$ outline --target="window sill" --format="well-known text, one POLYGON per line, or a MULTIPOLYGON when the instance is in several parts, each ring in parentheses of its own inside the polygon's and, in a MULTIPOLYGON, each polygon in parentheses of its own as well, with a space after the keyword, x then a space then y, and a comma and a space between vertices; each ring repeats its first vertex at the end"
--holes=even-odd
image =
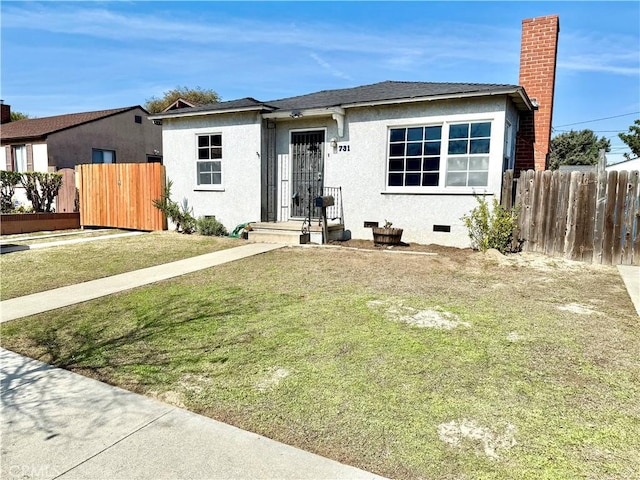
POLYGON ((193 188, 193 191, 201 191, 220 192, 224 192, 225 188, 222 186, 214 186, 198 185, 193 188))
POLYGON ((396 190, 390 190, 380 191, 381 195, 452 195, 463 196, 484 195, 491 196, 496 195, 492 192, 479 189, 478 190, 470 189, 454 189, 451 188, 447 189, 442 189, 422 190, 418 189, 396 190))

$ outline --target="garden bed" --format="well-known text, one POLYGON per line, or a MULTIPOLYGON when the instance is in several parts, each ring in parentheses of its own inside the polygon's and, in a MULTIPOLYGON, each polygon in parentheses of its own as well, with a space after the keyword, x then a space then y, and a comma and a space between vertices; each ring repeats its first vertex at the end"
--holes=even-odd
POLYGON ((2 214, 0 218, 0 226, 1 234, 5 235, 46 231, 74 229, 80 228, 80 215, 78 211, 74 213, 35 213, 13 214, 2 214))

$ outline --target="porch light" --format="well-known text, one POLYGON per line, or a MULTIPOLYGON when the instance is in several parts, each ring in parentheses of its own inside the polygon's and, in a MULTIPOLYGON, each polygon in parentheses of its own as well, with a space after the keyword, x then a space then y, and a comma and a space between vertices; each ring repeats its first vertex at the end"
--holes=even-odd
POLYGON ((337 139, 334 137, 330 139, 330 146, 334 149, 338 148, 337 147, 337 139))

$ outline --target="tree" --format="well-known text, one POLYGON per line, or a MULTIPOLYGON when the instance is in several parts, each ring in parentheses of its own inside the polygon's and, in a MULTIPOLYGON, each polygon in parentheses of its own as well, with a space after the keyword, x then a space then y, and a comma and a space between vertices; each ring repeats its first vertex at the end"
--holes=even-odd
POLYGON ((560 165, 597 165, 599 156, 599 150, 603 149, 608 152, 611 146, 610 140, 604 137, 598 138, 592 130, 586 129, 585 130, 577 131, 572 130, 558 135, 551 140, 549 168, 553 170, 558 169, 560 165))
POLYGON ((10 114, 11 121, 17 121, 32 118, 29 114, 26 114, 21 112, 15 111, 11 111, 10 114))
POLYGON ((181 98, 190 102, 200 105, 220 102, 220 97, 214 90, 208 89, 203 89, 198 86, 193 89, 177 86, 176 88, 164 92, 162 98, 152 97, 146 100, 145 109, 151 113, 157 113, 161 112, 177 100, 181 98))
POLYGON ((627 153, 624 154, 624 157, 628 159, 640 157, 640 119, 636 119, 633 125, 629 127, 629 133, 619 133, 618 135, 621 140, 629 147, 633 155, 632 157, 627 153))

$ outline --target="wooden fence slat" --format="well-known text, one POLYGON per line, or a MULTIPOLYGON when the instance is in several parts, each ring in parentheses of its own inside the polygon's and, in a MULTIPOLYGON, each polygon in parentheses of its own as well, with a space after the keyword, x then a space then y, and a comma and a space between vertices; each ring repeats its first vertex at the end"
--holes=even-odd
POLYGON ((615 205, 613 236, 613 245, 612 264, 620 264, 622 259, 622 233, 624 222, 624 214, 625 198, 627 190, 628 176, 628 172, 623 170, 618 173, 618 178, 616 194, 615 205))
POLYGON ((565 237, 565 247, 564 245, 565 258, 574 259, 576 254, 575 249, 577 221, 577 207, 579 192, 579 184, 582 174, 578 172, 571 172, 569 187, 569 191, 567 225, 565 237))
POLYGON ((556 216, 557 220, 556 233, 553 244, 553 249, 556 255, 560 256, 564 255, 565 249, 565 239, 567 224, 570 184, 570 177, 571 173, 566 171, 556 171, 553 173, 557 176, 560 190, 558 196, 558 200, 556 206, 557 215, 556 216))
POLYGON ((543 223, 540 227, 544 229, 542 240, 541 250, 546 254, 549 254, 552 246, 552 239, 555 232, 555 220, 556 214, 555 205, 557 193, 557 188, 554 188, 554 177, 552 171, 545 171, 543 177, 544 184, 543 195, 543 200, 545 203, 545 209, 543 219, 543 223))
POLYGON ((634 233, 637 238, 637 208, 638 186, 638 172, 633 171, 629 173, 625 200, 625 213, 622 242, 623 242, 622 264, 628 265, 632 264, 634 245, 634 233))
POLYGON ((635 177, 634 181, 636 186, 633 204, 635 204, 633 216, 633 235, 634 237, 632 243, 632 257, 631 264, 636 265, 640 265, 640 171, 634 171, 629 175, 635 177))
POLYGON ((581 248, 582 254, 582 261, 591 263, 593 260, 593 247, 595 224, 595 198, 597 193, 596 176, 596 172, 589 172, 584 175, 583 187, 584 203, 582 207, 584 211, 582 230, 582 235, 583 239, 581 248))
POLYGON ((605 152, 602 148, 599 153, 599 158, 597 170, 597 183, 595 203, 595 219, 594 228, 593 251, 593 262, 601 264, 603 260, 604 217, 605 213, 607 183, 606 160, 605 152))
POLYGON ((618 176, 618 171, 610 171, 607 176, 607 182, 606 201, 604 217, 603 238, 603 249, 602 263, 607 264, 612 264, 613 260, 614 238, 615 210, 617 194, 618 176))

